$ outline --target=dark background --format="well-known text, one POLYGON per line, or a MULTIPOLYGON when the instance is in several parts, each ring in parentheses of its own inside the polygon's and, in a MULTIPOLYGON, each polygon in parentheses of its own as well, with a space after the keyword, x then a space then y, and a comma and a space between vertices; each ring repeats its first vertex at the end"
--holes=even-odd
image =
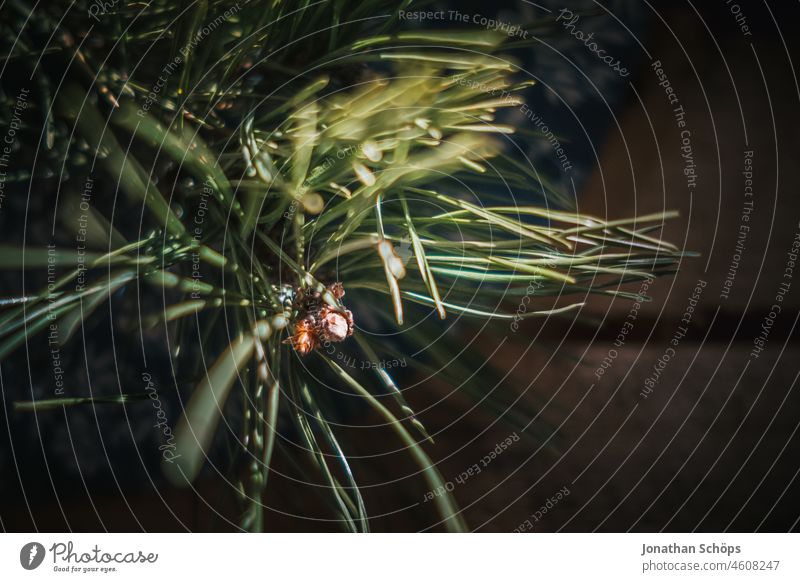
MULTIPOLYGON (((596 320, 578 324, 528 322, 495 357, 510 372, 504 389, 543 405, 542 416, 559 430, 557 449, 525 436, 453 491, 471 527, 479 531, 512 531, 528 519, 534 531, 796 531, 800 517, 800 460, 797 321, 800 299, 799 271, 759 358, 749 356, 783 276, 787 252, 800 226, 800 169, 797 162, 800 94, 797 77, 797 10, 794 3, 737 2, 753 35, 744 35, 724 0, 707 2, 606 2, 613 16, 582 18, 580 28, 597 31, 597 40, 629 65, 631 76, 620 80, 559 29, 537 48, 518 55, 540 81, 529 102, 564 140, 575 172, 559 176, 546 142, 530 140, 528 148, 565 188, 576 188, 579 209, 608 218, 678 208, 682 216, 666 225, 666 238, 701 255, 684 261, 677 276, 656 281, 624 348, 599 382, 593 373, 610 349, 632 305, 624 300, 594 300, 587 310, 596 320), (666 97, 649 63, 659 59, 685 110, 699 176, 695 190, 687 190, 678 129, 666 97), (744 251, 728 300, 719 298, 734 255, 742 209, 744 150, 753 150, 754 207, 744 251), (688 332, 649 398, 638 395, 673 335, 699 279, 707 282, 688 332), (538 521, 531 516, 566 486, 570 494, 549 506, 538 521)), ((4 409, 0 422, 0 528, 9 531, 117 531, 230 530, 239 509, 226 500, 227 483, 209 473, 189 492, 166 487, 153 463, 142 459, 140 449, 153 445, 149 404, 103 409, 101 423, 92 410, 32 416, 14 412, 9 403, 51 390, 28 380, 28 369, 41 365, 32 346, 1 365, 4 409)), ((446 480, 454 480, 512 432, 492 415, 470 408, 470 401, 456 395, 439 402, 447 387, 427 384, 407 394, 437 440, 429 449, 446 480)), ((425 486, 404 454, 380 455, 392 435, 379 429, 349 454, 372 456, 356 465, 376 531, 418 531, 432 526, 430 503, 423 503, 425 486)), ((298 531, 335 529, 318 498, 289 479, 275 477, 268 489, 268 529, 298 531)), ((91 389, 84 369, 90 363, 93 384, 138 377, 136 363, 115 360, 100 324, 87 348, 64 354, 74 382, 91 389)), ((457 9, 516 22, 545 12, 523 2, 461 3, 457 9)), ((487 355, 497 347, 497 336, 481 337, 487 355)), ((594 3, 566 2, 571 9, 598 8, 594 3)), ((137 338, 120 338, 117 353, 137 338)), ((554 11, 561 4, 537 3, 554 11)))

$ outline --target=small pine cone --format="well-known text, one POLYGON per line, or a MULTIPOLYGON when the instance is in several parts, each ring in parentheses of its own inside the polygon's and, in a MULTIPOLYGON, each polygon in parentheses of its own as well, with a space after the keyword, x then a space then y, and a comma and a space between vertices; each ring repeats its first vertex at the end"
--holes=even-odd
POLYGON ((315 320, 313 316, 307 316, 299 321, 296 325, 294 330, 294 334, 288 341, 296 351, 302 355, 306 355, 318 347, 319 344, 316 335, 315 326, 315 320))
POLYGON ((352 313, 348 310, 339 311, 326 306, 320 312, 320 335, 324 341, 339 342, 352 335, 353 331, 353 322, 352 313))
POLYGON ((341 282, 335 282, 328 286, 329 291, 332 293, 337 300, 340 300, 345 294, 344 288, 341 282))

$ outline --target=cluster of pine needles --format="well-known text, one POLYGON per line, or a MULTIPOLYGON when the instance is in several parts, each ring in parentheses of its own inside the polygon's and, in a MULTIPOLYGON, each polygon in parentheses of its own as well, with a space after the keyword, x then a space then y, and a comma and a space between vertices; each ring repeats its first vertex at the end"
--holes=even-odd
MULTIPOLYGON (((264 529, 264 495, 274 453, 290 454, 277 427, 289 424, 316 468, 337 520, 349 531, 368 531, 368 514, 347 455, 329 419, 337 410, 336 391, 358 395, 392 428, 432 491, 441 489, 444 481, 422 445, 431 440, 384 361, 412 350, 426 356, 408 359, 408 372, 440 378, 522 427, 530 420, 487 393, 502 377, 491 365, 459 379, 459 357, 469 353, 456 337, 436 342, 446 329, 444 320, 499 320, 516 327, 521 319, 578 313, 589 293, 635 298, 622 285, 672 271, 683 253, 656 235, 669 213, 609 220, 583 215, 527 159, 502 115, 520 106, 530 83, 503 52, 526 43, 488 30, 409 30, 397 17, 411 2, 337 0, 289 3, 277 0, 120 2, 99 6, 87 1, 36 3, 12 0, 2 8, 3 76, 30 82, 31 90, 7 182, 34 196, 57 196, 56 219, 64 239, 52 247, 2 245, 0 268, 58 274, 39 290, 4 298, 0 318, 0 359, 56 324, 59 344, 65 344, 121 290, 129 287, 161 299, 158 309, 140 313, 139 329, 165 328, 171 345, 176 386, 188 378, 194 385, 175 429, 177 460, 163 463, 167 478, 179 486, 195 481, 206 463, 226 401, 235 393, 241 400, 242 420, 232 472, 242 504, 241 528, 264 529), (386 329, 407 327, 400 341, 374 339, 359 328, 360 314, 386 329), (351 371, 334 354, 345 349, 373 365, 351 371), (317 323, 299 329, 313 302, 317 323), (298 354, 299 340, 316 342, 308 354, 298 354), (350 309, 355 322, 345 335, 341 326, 350 309), (321 348, 353 334, 334 350, 321 348), (321 377, 338 389, 324 392, 321 377), (86 246, 76 247, 76 228, 86 246)), ((75 395, 17 404, 19 409, 37 410, 100 401, 129 402, 132 396, 120 389, 118 396, 95 399, 75 395)), ((451 531, 467 528, 450 493, 435 497, 440 523, 451 531)), ((18 89, 7 83, 0 96, 5 112, 13 110, 18 89)), ((528 23, 531 33, 548 29, 548 21, 528 23)))

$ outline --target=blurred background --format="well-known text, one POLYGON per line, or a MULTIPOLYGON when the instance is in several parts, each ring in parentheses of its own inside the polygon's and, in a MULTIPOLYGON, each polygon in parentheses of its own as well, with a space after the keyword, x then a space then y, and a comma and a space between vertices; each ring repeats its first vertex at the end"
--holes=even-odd
MULTIPOLYGON (((520 434, 441 382, 414 386, 405 394, 437 441, 427 447, 464 511, 469 526, 478 531, 796 531, 800 517, 800 412, 797 318, 800 305, 800 270, 790 279, 792 242, 800 235, 799 164, 800 90, 794 58, 800 55, 793 25, 800 13, 796 3, 738 2, 520 2, 434 2, 431 9, 453 10, 511 24, 575 13, 580 20, 562 18, 536 47, 515 55, 538 85, 528 92, 529 115, 517 110, 514 124, 535 130, 537 118, 557 135, 569 169, 547 138, 523 134, 518 138, 536 165, 575 200, 578 210, 609 218, 678 209, 681 217, 666 224, 665 238, 700 255, 684 261, 676 277, 659 279, 650 286, 651 303, 593 298, 582 321, 528 321, 499 349, 496 334, 466 330, 507 377, 501 387, 515 403, 531 402, 557 434, 520 434), (600 60, 575 31, 586 33, 627 71, 624 76, 600 60), (769 318, 782 284, 789 282, 774 318, 769 318), (768 334, 763 350, 753 350, 767 320, 768 334)), ((10 402, 53 392, 30 373, 46 363, 46 337, 0 365, 4 409, 0 419, 0 528, 7 531, 214 531, 235 529, 239 509, 226 493, 231 487, 222 474, 209 470, 191 491, 172 489, 162 481, 155 457, 141 454, 157 445, 149 402, 28 415, 14 410, 10 402)), ((432 527, 431 510, 425 485, 404 453, 383 454, 392 432, 377 427, 369 439, 359 439, 354 468, 376 531, 419 531, 432 527)), ((121 358, 140 339, 117 336, 112 350, 107 324, 98 323, 82 346, 62 353, 65 381, 81 394, 124 377, 139 381, 138 364, 121 358)), ((267 528, 272 531, 335 531, 337 527, 313 489, 292 480, 292 466, 278 466, 267 493, 267 528)), ((25 208, 7 197, 0 213, 0 228, 8 232, 25 208)), ((150 369, 170 369, 158 346, 164 338, 152 337, 150 369)), ((165 402, 170 418, 178 417, 177 402, 165 402)), ((380 424, 379 419, 366 417, 363 424, 380 424)))

